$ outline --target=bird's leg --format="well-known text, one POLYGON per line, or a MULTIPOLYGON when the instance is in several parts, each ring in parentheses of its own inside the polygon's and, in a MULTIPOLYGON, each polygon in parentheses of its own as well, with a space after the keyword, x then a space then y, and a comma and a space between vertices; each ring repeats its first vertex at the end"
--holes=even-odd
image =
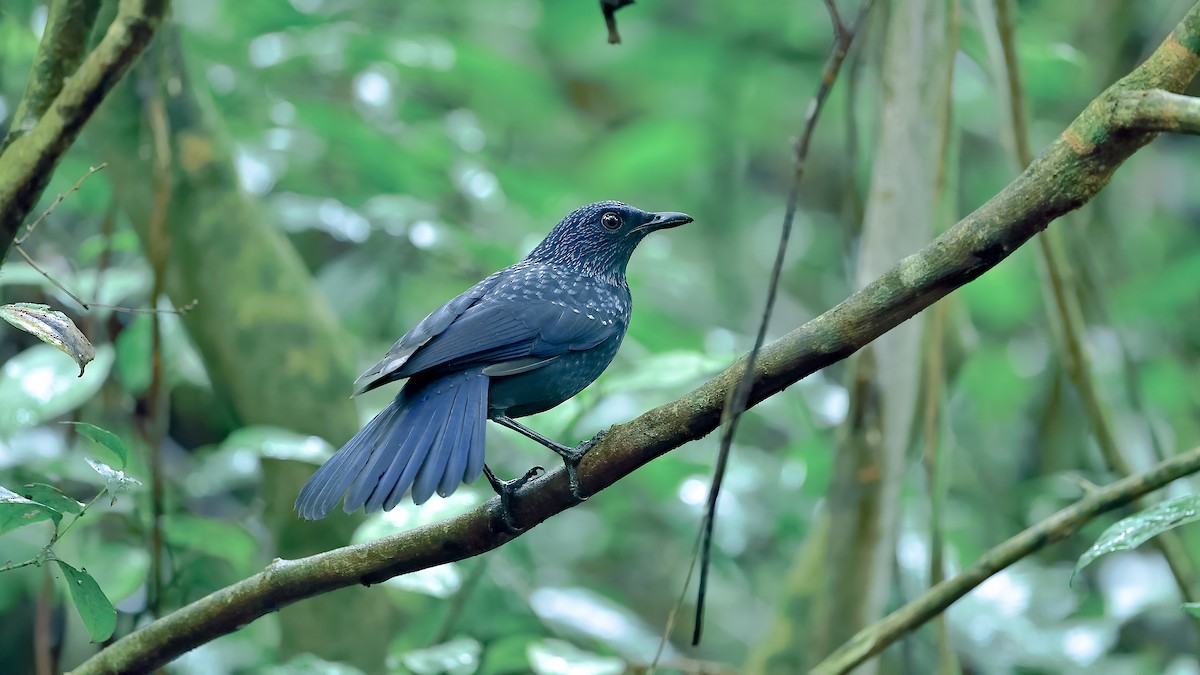
POLYGON ((523 476, 507 481, 500 480, 489 467, 485 464, 483 469, 486 477, 493 489, 501 499, 501 518, 505 526, 514 534, 520 533, 526 529, 516 525, 512 511, 512 499, 514 494, 528 482, 545 470, 540 466, 533 467, 523 476))
POLYGON ((563 460, 568 476, 570 490, 573 497, 580 501, 586 500, 587 496, 582 493, 577 476, 577 468, 583 456, 595 444, 595 439, 586 442, 575 448, 565 446, 550 439, 505 415, 497 415, 492 417, 494 421, 523 435, 541 444, 559 455, 563 460))

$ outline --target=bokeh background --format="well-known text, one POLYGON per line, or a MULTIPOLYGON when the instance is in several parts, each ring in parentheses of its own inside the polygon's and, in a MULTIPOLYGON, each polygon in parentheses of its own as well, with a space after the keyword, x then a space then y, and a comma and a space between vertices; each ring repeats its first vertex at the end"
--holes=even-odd
MULTIPOLYGON (((525 0, 398 3, 388 0, 176 1, 173 18, 58 169, 44 201, 67 189, 94 164, 109 162, 60 205, 24 246, 41 267, 82 297, 111 305, 167 309, 200 299, 187 316, 161 315, 163 377, 154 382, 151 316, 79 307, 14 255, 0 272, 0 302, 46 302, 73 315, 99 348, 84 378, 67 358, 17 330, 0 330, 0 485, 50 482, 85 503, 104 482, 82 459, 98 450, 58 421, 86 420, 116 432, 136 449, 128 472, 149 486, 148 447, 158 446, 164 460, 164 586, 149 589, 150 489, 100 501, 54 550, 94 575, 120 612, 118 633, 255 572, 277 555, 294 556, 368 539, 464 511, 491 496, 486 484, 383 515, 303 525, 289 512, 296 489, 322 459, 387 402, 390 390, 347 402, 353 378, 422 316, 488 273, 518 260, 571 208, 602 198, 693 214, 696 223, 647 239, 629 267, 636 311, 625 345, 607 374, 579 397, 528 422, 547 435, 573 443, 680 395, 717 372, 753 344, 792 174, 792 149, 832 41, 824 4, 645 0, 617 14, 623 43, 609 46, 596 2, 525 0), (165 226, 171 245, 160 299, 145 243, 162 183, 152 126, 165 119, 172 173, 165 226)), ((487 556, 302 603, 189 653, 167 672, 636 673, 650 662, 686 576, 717 445, 715 437, 689 444, 487 556)), ((1032 245, 945 301, 938 446, 946 458, 943 518, 948 574, 1112 477, 1100 460, 1064 363, 1032 245)), ((1200 148, 1192 138, 1163 137, 1134 156, 1093 203, 1059 222, 1087 330, 1092 367, 1122 444, 1142 467, 1199 441, 1200 148)), ((740 428, 721 500, 704 645, 688 647, 690 595, 663 663, 690 672, 741 672, 778 651, 803 650, 817 617, 823 521, 850 399, 842 363, 812 376, 750 411, 740 428)), ((967 672, 1200 673, 1197 635, 1163 559, 1151 548, 1104 558, 1068 585, 1072 564, 1113 516, 997 575, 948 611, 949 641, 967 672)), ((889 95, 882 67, 885 10, 861 34, 817 130, 770 335, 778 337, 851 293, 883 104, 889 95)), ((1175 0, 1028 1, 1018 2, 1018 51, 1033 148, 1045 147, 1092 98, 1152 50, 1191 4, 1175 0)), ((993 55, 991 2, 963 0, 954 65, 946 186, 931 230, 940 231, 999 191, 1018 171, 993 55)), ((0 572, 0 660, 6 672, 32 672, 39 638, 67 669, 93 651, 53 568, 0 572)), ((910 599, 928 585, 930 500, 915 429, 898 509, 889 608, 910 599)), ((0 8, 0 126, 9 124, 47 16, 44 2, 8 0, 0 8)), ((489 429, 489 462, 503 476, 556 461, 535 444, 489 429)), ((925 627, 886 653, 887 672, 933 672, 935 632, 925 627)), ((42 523, 0 535, 0 562, 32 557, 50 538, 42 523)))

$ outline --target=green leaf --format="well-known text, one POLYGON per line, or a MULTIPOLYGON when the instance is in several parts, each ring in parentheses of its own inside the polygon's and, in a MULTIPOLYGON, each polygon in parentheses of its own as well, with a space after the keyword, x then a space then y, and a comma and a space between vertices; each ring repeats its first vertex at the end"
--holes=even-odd
POLYGON ((233 431, 221 444, 221 450, 236 449, 248 449, 263 457, 289 460, 304 461, 319 465, 333 455, 333 449, 328 442, 316 436, 301 434, 285 429, 269 426, 250 426, 233 431))
POLYGON ((116 611, 92 576, 85 569, 77 570, 61 560, 55 560, 65 575, 71 598, 88 632, 91 642, 96 643, 106 640, 111 637, 116 627, 116 611))
POLYGON ((47 506, 21 496, 0 486, 0 535, 26 525, 50 519, 56 524, 61 520, 62 514, 47 506))
POLYGON ((153 321, 151 316, 145 315, 135 318, 121 330, 115 342, 116 348, 116 370, 126 391, 136 395, 142 393, 148 388, 151 378, 151 364, 153 333, 153 321))
POLYGON ((121 469, 125 469, 129 452, 126 444, 120 437, 113 433, 94 425, 82 422, 64 422, 75 426, 77 432, 95 442, 112 453, 117 459, 121 469))
POLYGON ((22 486, 21 495, 28 499, 47 506, 61 513, 68 513, 77 514, 81 512, 83 505, 79 502, 67 496, 55 487, 44 484, 35 483, 22 486))
POLYGON ((420 650, 410 651, 399 656, 405 667, 417 675, 471 675, 479 669, 482 648, 479 642, 470 638, 461 638, 420 650))
POLYGON ((92 575, 105 591, 108 598, 115 603, 119 602, 133 595, 145 585, 150 564, 150 556, 145 547, 131 544, 111 537, 81 536, 76 538, 72 536, 72 544, 78 548, 74 556, 89 563, 92 575))
POLYGON ((1106 529, 1088 551, 1081 556, 1072 573, 1071 580, 1085 567, 1099 557, 1111 552, 1134 549, 1155 536, 1184 524, 1200 520, 1200 494, 1192 494, 1160 503, 1119 521, 1106 529))
POLYGON ((439 598, 448 598, 458 592, 462 585, 462 574, 457 563, 451 562, 411 572, 390 578, 384 582, 385 586, 405 591, 419 593, 439 598))
POLYGON ((56 349, 47 345, 35 345, 5 362, 0 370, 0 436, 6 437, 21 429, 35 426, 49 419, 73 410, 92 398, 104 383, 113 362, 113 351, 110 345, 102 345, 97 349, 96 356, 85 375, 79 377, 73 365, 62 358, 56 349))
POLYGON ((118 494, 129 491, 141 485, 140 481, 127 475, 122 471, 114 469, 108 465, 86 456, 85 461, 98 473, 104 478, 106 483, 105 488, 112 496, 114 502, 118 494))
POLYGON ((71 357, 79 365, 79 377, 83 376, 86 365, 94 359, 96 352, 94 347, 73 322, 70 318, 61 312, 53 310, 47 305, 31 303, 14 303, 0 306, 0 318, 20 329, 32 334, 71 357))
POLYGON ((619 675, 626 671, 626 664, 622 659, 614 657, 606 657, 582 650, 566 642, 553 639, 546 639, 529 645, 527 655, 532 671, 538 675, 619 675))
POLYGON ((519 634, 502 637, 488 643, 480 675, 506 675, 512 673, 530 672, 530 666, 528 655, 529 647, 543 638, 539 635, 519 634))
POLYGON ((539 587, 529 595, 529 607, 544 624, 560 635, 584 636, 602 642, 627 658, 649 661, 659 648, 660 635, 628 607, 588 589, 579 587, 539 587), (604 617, 601 622, 597 617, 604 617))
POLYGON ((467 490, 461 490, 445 498, 435 498, 418 507, 409 502, 403 502, 390 511, 376 513, 369 516, 355 532, 352 538, 351 543, 363 543, 420 527, 460 515, 477 506, 482 500, 478 494, 467 490))
POLYGON ((249 532, 235 523, 196 516, 188 514, 174 514, 165 519, 163 531, 166 540, 173 545, 229 561, 237 571, 247 571, 261 547, 249 532))
POLYGON ((1200 603, 1185 603, 1182 607, 1184 610, 1193 616, 1200 618, 1200 603))
POLYGON ((255 670, 263 675, 362 675, 363 671, 351 665, 324 660, 310 653, 305 653, 293 657, 285 663, 261 668, 255 670))

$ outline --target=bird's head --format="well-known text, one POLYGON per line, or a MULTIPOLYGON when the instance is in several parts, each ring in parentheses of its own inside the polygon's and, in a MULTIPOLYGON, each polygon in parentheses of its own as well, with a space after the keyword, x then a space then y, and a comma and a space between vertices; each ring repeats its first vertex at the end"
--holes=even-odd
POLYGON ((682 225, 694 221, 688 214, 676 212, 648 212, 617 201, 602 201, 581 207, 568 214, 527 257, 527 260, 550 263, 579 268, 581 272, 600 277, 623 278, 627 264, 638 243, 650 232, 682 225))

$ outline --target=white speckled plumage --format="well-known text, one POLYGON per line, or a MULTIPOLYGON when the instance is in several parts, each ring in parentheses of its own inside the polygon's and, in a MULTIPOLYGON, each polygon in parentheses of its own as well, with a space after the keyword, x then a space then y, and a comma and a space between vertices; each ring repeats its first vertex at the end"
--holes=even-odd
POLYGON ((647 232, 690 222, 692 218, 680 213, 650 213, 611 200, 579 208, 563 219, 525 259, 490 276, 430 314, 394 344, 389 352, 360 378, 360 393, 400 379, 410 379, 394 401, 319 469, 302 490, 295 504, 302 518, 324 517, 345 494, 345 510, 392 508, 409 489, 417 504, 434 494, 448 495, 461 482, 473 482, 483 469, 483 426, 489 417, 511 425, 510 419, 551 409, 581 391, 606 369, 618 350, 629 323, 632 304, 625 273, 632 252, 647 232))

